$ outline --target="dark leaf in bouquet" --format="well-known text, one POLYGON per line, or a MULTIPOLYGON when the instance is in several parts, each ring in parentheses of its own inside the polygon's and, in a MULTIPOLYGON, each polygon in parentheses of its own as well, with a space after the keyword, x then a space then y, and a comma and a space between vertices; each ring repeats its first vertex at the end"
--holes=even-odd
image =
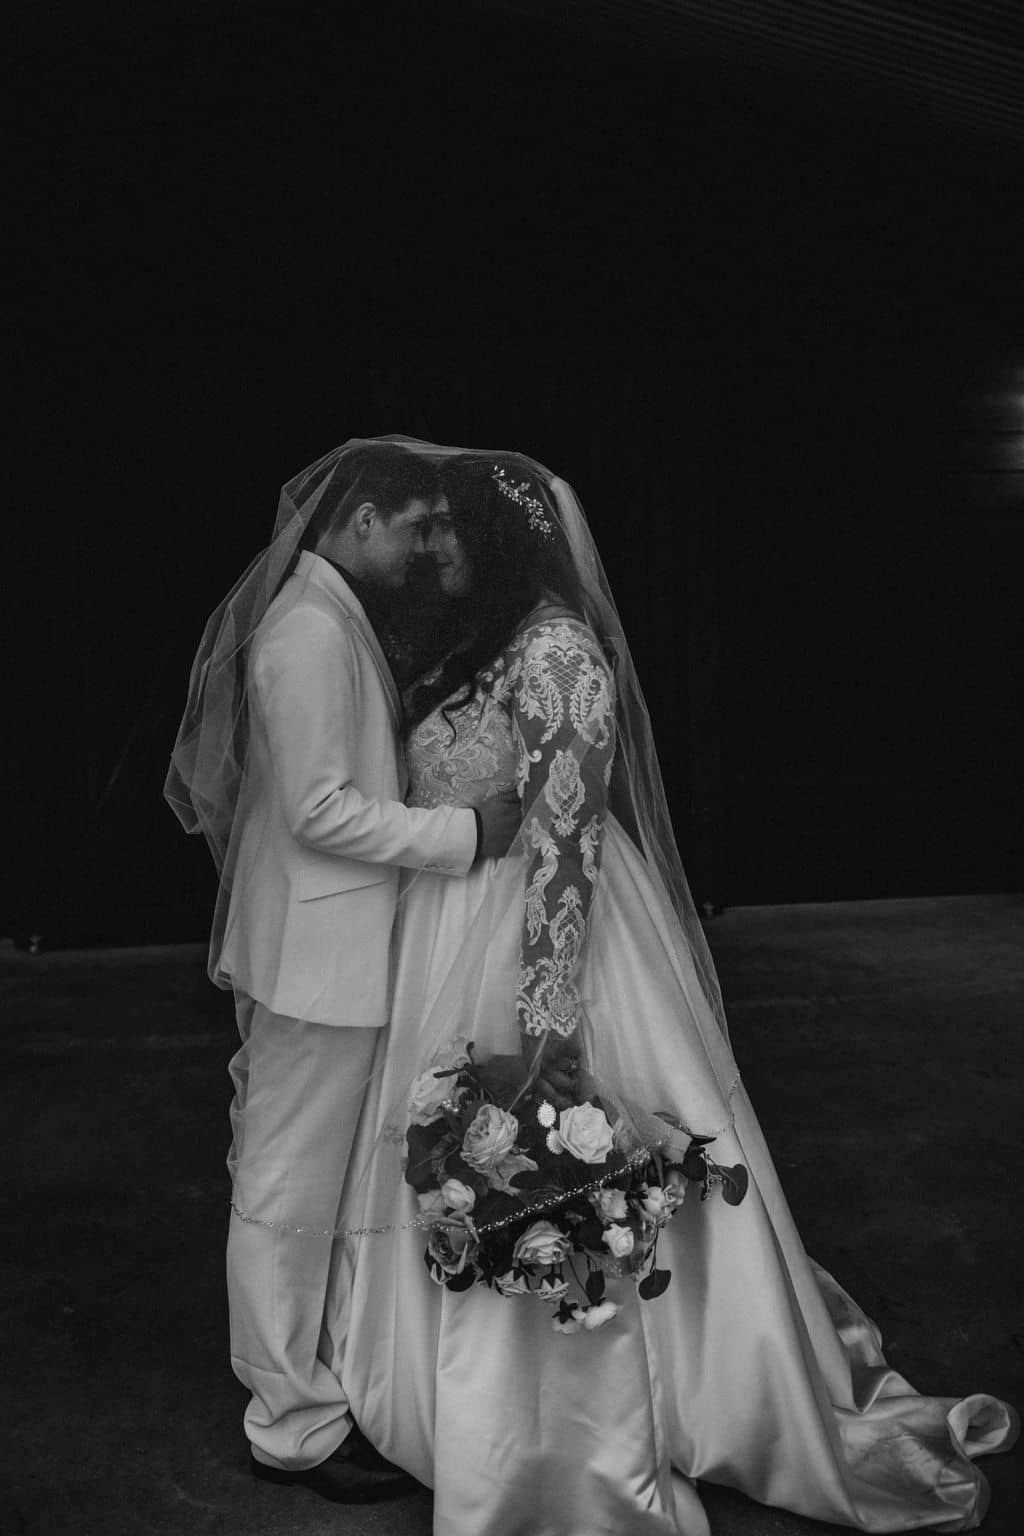
POLYGON ((701 1150, 695 1150, 691 1148, 686 1152, 681 1165, 684 1176, 693 1181, 703 1181, 707 1173, 707 1167, 705 1156, 701 1150))
POLYGON ((422 1156, 423 1148, 432 1147, 442 1139, 448 1133, 443 1117, 439 1117, 425 1125, 413 1123, 409 1125, 406 1131, 406 1140, 411 1153, 422 1156))
POLYGON ((446 1288, 453 1292, 461 1292, 469 1289, 475 1282, 477 1278, 477 1270, 472 1266, 468 1266, 460 1273, 452 1276, 445 1281, 446 1288))
POLYGON ((605 1183, 608 1170, 606 1162, 584 1164, 568 1155, 563 1155, 559 1160, 558 1166, 566 1191, 589 1189, 597 1182, 605 1183))
POLYGON ((606 1284, 604 1272, 599 1268, 594 1268, 589 1271, 585 1285, 586 1294, 590 1302, 595 1305, 601 1301, 605 1293, 606 1284))
POLYGON ((452 1149, 444 1159, 443 1179, 453 1178, 457 1179, 480 1194, 486 1189, 486 1185, 478 1172, 472 1168, 465 1161, 458 1150, 452 1149))
POLYGON ((427 1126, 409 1125, 406 1134, 408 1157, 404 1175, 406 1181, 419 1193, 426 1193, 435 1186, 433 1160, 442 1148, 446 1134, 443 1122, 436 1121, 427 1126))
POLYGON ((497 1277, 507 1274, 513 1266, 514 1235, 515 1229, 501 1229, 495 1234, 486 1234, 478 1255, 477 1262, 488 1276, 497 1277))
POLYGON ((520 1094, 528 1078, 528 1067, 519 1054, 496 1054, 476 1068, 477 1079, 481 1086, 498 1101, 520 1094))
POLYGON ((713 1165, 723 1184, 723 1198, 726 1204, 737 1207, 743 1200, 747 1192, 749 1181, 748 1170, 744 1165, 738 1164, 727 1167, 719 1165, 713 1165))
POLYGON ((404 1172, 404 1181, 411 1186, 417 1194, 426 1194, 436 1187, 432 1165, 429 1159, 424 1162, 415 1162, 411 1157, 407 1162, 404 1172))
POLYGON ((497 1223, 505 1221, 513 1221, 525 1215, 523 1202, 501 1191, 490 1191, 478 1200, 472 1214, 474 1223, 478 1231, 484 1232, 497 1223))
POLYGON ((664 1293, 670 1283, 671 1271, 661 1270, 655 1268, 637 1285, 638 1295, 644 1300, 654 1299, 664 1293))
POLYGON ((563 1192, 560 1186, 552 1184, 549 1170, 539 1167, 534 1170, 526 1169, 515 1173, 514 1179, 516 1188, 525 1192, 529 1191, 532 1198, 540 1194, 556 1198, 560 1198, 563 1192))
POLYGON ((551 1153, 547 1150, 545 1136, 535 1122, 531 1123, 531 1118, 521 1121, 515 1145, 519 1151, 528 1155, 535 1161, 546 1164, 551 1164, 551 1153))
POLYGON ((604 1228, 601 1222, 594 1216, 590 1216, 582 1221, 576 1229, 577 1240, 587 1249, 597 1252, 606 1252, 605 1246, 603 1242, 604 1228))

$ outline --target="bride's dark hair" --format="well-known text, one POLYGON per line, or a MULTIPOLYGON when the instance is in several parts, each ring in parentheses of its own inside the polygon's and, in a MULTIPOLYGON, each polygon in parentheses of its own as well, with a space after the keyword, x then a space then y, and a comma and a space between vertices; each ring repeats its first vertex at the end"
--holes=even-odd
POLYGON ((444 464, 439 487, 447 499, 454 528, 471 566, 468 590, 455 601, 444 625, 451 650, 436 677, 414 688, 406 722, 414 727, 444 700, 451 700, 444 713, 469 705, 479 691, 478 674, 495 660, 510 642, 525 617, 545 600, 577 614, 582 612, 580 588, 572 556, 551 498, 526 463, 512 455, 458 457, 444 464))

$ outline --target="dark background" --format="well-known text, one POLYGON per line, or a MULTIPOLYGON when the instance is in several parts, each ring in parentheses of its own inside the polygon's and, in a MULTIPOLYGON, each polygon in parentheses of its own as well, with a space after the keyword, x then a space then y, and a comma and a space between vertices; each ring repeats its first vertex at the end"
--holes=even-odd
MULTIPOLYGON (((1017 625, 1024 539, 1024 333, 1019 230, 1024 144, 1024 54, 1017 6, 860 6, 859 48, 742 29, 773 7, 737 4, 735 32, 680 25, 672 5, 312 4, 15 4, 9 222, 18 272, 8 288, 17 402, 8 422, 7 658, 6 867, 0 933, 49 945, 202 937, 213 881, 204 846, 185 839, 159 794, 202 621, 271 530, 279 484, 338 441, 385 431, 528 451, 575 485, 597 536, 642 673, 683 852, 699 900, 715 904, 1007 890, 1020 885, 1017 625), (935 33, 893 33, 900 14, 935 33)), ((784 18, 843 11, 822 4, 774 8, 784 18)))

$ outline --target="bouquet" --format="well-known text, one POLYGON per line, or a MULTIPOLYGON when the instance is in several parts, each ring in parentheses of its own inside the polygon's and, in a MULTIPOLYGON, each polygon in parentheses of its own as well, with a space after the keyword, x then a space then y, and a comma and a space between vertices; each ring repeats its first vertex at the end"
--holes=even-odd
MULTIPOLYGON (((747 1168, 718 1166, 706 1151, 713 1138, 691 1136, 680 1161, 667 1161, 662 1149, 667 1137, 653 1147, 637 1135, 624 1113, 598 1094, 559 1111, 534 1085, 521 1058, 493 1057, 485 1064, 475 1061, 472 1041, 456 1039, 414 1083, 408 1103, 406 1180, 419 1197, 420 1223, 427 1231, 425 1261, 432 1280, 456 1292, 481 1282, 506 1297, 530 1293, 554 1306, 553 1329, 565 1333, 594 1330, 612 1319, 621 1308, 606 1297, 606 1277, 632 1276, 642 1300, 664 1293, 671 1273, 656 1266, 658 1236, 683 1202, 689 1182, 699 1184, 701 1201, 719 1184, 727 1203, 738 1206, 747 1191, 747 1168)), ((685 1128, 667 1112, 656 1117, 681 1132, 685 1128)))

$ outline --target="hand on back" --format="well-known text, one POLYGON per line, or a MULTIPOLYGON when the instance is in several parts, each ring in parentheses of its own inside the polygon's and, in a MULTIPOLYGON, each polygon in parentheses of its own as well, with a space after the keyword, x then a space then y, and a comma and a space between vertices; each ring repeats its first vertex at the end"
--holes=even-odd
POLYGON ((521 807, 518 795, 512 789, 504 794, 495 796, 484 802, 479 808, 482 827, 482 834, 479 855, 480 859, 499 858, 506 856, 520 831, 521 823, 521 807))

